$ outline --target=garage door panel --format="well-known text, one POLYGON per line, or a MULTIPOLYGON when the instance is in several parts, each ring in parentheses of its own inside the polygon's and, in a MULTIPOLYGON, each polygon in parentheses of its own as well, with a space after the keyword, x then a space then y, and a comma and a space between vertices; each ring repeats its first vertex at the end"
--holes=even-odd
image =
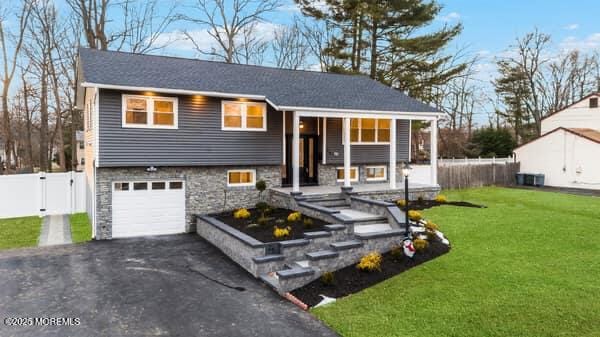
MULTIPOLYGON (((113 237, 123 237, 168 234, 172 234, 185 232, 185 192, 184 188, 171 190, 167 189, 161 190, 113 190, 113 205, 112 209, 113 223, 113 237)), ((130 189, 133 185, 133 182, 129 182, 130 189)), ((152 186, 149 181, 147 187, 152 186)), ((169 181, 166 181, 166 186, 168 186, 169 181)))

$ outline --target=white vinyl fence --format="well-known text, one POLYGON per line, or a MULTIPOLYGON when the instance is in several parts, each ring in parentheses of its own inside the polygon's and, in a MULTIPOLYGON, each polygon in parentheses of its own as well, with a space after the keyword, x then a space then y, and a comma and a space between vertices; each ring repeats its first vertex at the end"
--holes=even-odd
POLYGON ((490 158, 450 158, 438 159, 438 166, 464 165, 481 165, 500 164, 513 163, 515 158, 511 156, 507 157, 497 158, 496 157, 490 158))
POLYGON ((68 214, 86 211, 86 197, 85 176, 83 172, 47 173, 41 172, 36 174, 25 174, 0 176, 0 218, 7 218, 25 216, 40 216, 56 214, 68 214))

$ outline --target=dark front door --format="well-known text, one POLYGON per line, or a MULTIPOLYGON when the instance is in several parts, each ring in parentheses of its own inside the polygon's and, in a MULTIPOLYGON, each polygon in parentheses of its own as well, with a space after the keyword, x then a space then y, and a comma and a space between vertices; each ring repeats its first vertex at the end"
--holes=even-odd
MULTIPOLYGON (((318 185, 318 135, 300 135, 299 154, 300 185, 318 185)), ((291 186, 293 182, 292 151, 292 135, 286 135, 286 176, 283 180, 283 185, 291 186)))

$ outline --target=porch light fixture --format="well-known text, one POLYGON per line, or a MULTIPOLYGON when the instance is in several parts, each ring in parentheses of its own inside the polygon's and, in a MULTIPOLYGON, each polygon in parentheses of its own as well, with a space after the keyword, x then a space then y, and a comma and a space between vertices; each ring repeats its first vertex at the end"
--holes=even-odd
POLYGON ((409 191, 408 178, 411 172, 411 168, 408 162, 404 162, 402 168, 402 174, 404 178, 405 206, 405 213, 406 231, 406 235, 407 239, 410 239, 410 232, 409 209, 409 191))
POLYGON ((299 128, 302 129, 304 128, 304 122, 302 121, 300 121, 299 128))

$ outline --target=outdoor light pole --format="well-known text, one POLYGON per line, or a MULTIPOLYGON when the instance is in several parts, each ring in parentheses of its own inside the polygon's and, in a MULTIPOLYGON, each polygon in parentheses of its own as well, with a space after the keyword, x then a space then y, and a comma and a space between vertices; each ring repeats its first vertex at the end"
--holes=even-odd
POLYGON ((410 238, 410 233, 409 210, 409 191, 408 178, 410 174, 411 168, 408 162, 404 162, 402 169, 402 173, 404 178, 405 206, 405 211, 406 231, 406 235, 409 240, 410 238))

